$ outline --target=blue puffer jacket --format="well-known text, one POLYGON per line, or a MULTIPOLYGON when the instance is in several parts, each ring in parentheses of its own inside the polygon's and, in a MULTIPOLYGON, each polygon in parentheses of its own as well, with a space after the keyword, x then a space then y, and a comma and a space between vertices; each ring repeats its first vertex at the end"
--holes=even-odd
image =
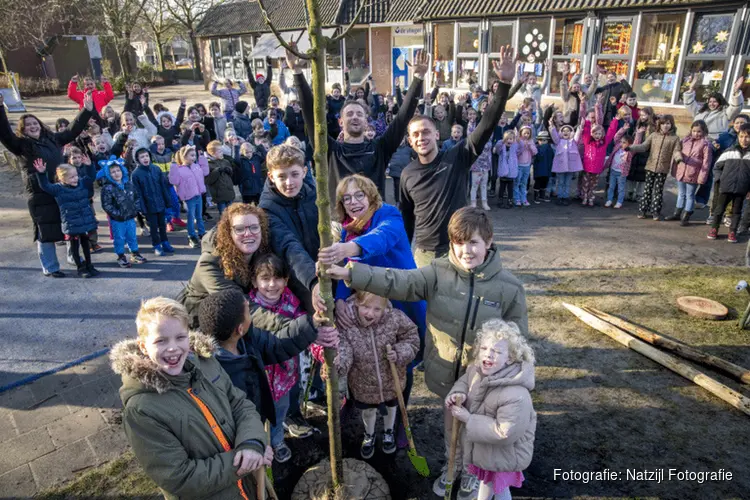
POLYGON ((552 172, 552 166, 555 156, 555 149, 551 144, 548 143, 544 144, 538 144, 537 147, 538 152, 534 157, 534 178, 543 177, 550 177, 552 172))
POLYGON ((89 200, 94 194, 93 184, 95 176, 95 169, 94 164, 82 166, 86 175, 79 178, 78 185, 73 187, 58 183, 54 185, 48 181, 46 174, 35 174, 41 188, 54 197, 59 207, 62 224, 62 230, 65 235, 78 235, 93 232, 97 227, 97 221, 89 200))
POLYGON ((120 184, 116 182, 111 177, 110 167, 103 167, 97 174, 97 179, 103 179, 104 184, 101 190, 101 205, 112 221, 124 222, 135 218, 137 214, 140 201, 138 195, 130 181, 129 183, 127 168, 118 165, 123 174, 120 184))
MULTIPOLYGON (((289 129, 287 127, 282 121, 277 119, 275 124, 277 125, 277 132, 276 136, 272 138, 272 145, 279 145, 283 143, 290 135, 289 129)), ((271 132, 271 124, 268 122, 268 118, 264 118, 264 129, 271 132)))
POLYGON ((248 158, 243 156, 239 158, 239 165, 236 171, 238 177, 235 182, 239 187, 242 196, 252 196, 259 195, 263 189, 263 177, 262 168, 263 158, 261 154, 256 151, 252 158, 248 158))
POLYGON ((132 182, 139 199, 140 198, 139 211, 144 214, 150 214, 164 212, 171 203, 171 197, 167 178, 159 167, 153 164, 145 166, 139 164, 132 174, 132 182))
POLYGON ((287 263, 291 271, 290 288, 299 299, 307 312, 312 312, 311 289, 317 282, 315 265, 320 245, 320 241, 317 229, 318 217, 315 186, 309 182, 304 182, 299 194, 293 198, 284 197, 276 190, 271 181, 267 180, 261 195, 259 206, 266 211, 269 222, 269 234, 272 250, 287 263))

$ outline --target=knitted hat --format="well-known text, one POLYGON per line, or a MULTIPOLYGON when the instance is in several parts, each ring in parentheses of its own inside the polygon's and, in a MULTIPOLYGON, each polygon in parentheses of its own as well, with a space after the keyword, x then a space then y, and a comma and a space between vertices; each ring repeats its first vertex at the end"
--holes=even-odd
POLYGON ((265 75, 262 74, 262 73, 258 73, 255 75, 255 79, 258 80, 261 78, 265 79, 265 75))
POLYGON ((539 140, 550 141, 550 134, 545 130, 541 130, 537 135, 537 139, 539 140))
POLYGON ((239 101, 234 105, 234 110, 238 113, 243 114, 247 111, 248 105, 249 104, 245 101, 239 101))

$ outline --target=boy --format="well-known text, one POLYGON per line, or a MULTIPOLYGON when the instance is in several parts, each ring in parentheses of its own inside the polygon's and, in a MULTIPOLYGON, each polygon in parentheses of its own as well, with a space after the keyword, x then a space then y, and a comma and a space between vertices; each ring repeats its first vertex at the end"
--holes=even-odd
MULTIPOLYGON (((86 170, 87 166, 92 165, 91 158, 79 148, 75 146, 69 147, 69 163, 75 167, 78 173, 79 179, 87 175, 86 170)), ((103 249, 98 243, 98 227, 94 232, 89 235, 90 249, 91 253, 97 253, 102 251, 103 249)), ((69 244, 68 247, 68 263, 72 265, 73 264, 69 244)), ((90 203, 93 208, 93 192, 90 198, 90 203)), ((94 170, 96 170, 96 163, 94 166, 94 170)))
POLYGON ((320 243, 317 229, 318 217, 315 188, 313 184, 305 181, 307 170, 304 153, 291 145, 283 144, 270 149, 266 158, 268 178, 260 198, 259 206, 265 210, 268 216, 270 241, 273 251, 286 262, 291 271, 290 289, 299 298, 307 312, 312 312, 313 296, 318 296, 318 283, 315 264, 320 243))
POLYGON ((159 167, 153 164, 150 149, 140 148, 135 151, 134 156, 137 166, 133 173, 133 184, 140 200, 139 211, 146 217, 150 230, 150 234, 154 251, 157 256, 162 256, 166 253, 170 254, 174 253, 174 249, 169 242, 167 236, 165 214, 166 208, 172 204, 170 188, 167 178, 159 167))
POLYGON ((222 140, 227 126, 227 117, 222 113, 220 104, 216 101, 209 103, 209 111, 213 119, 214 127, 210 135, 212 140, 222 140))
POLYGON ((441 152, 446 151, 453 147, 460 142, 463 137, 464 133, 463 126, 459 124, 454 124, 451 128, 451 134, 449 139, 445 140, 442 144, 440 148, 441 152))
POLYGON ((117 256, 117 263, 122 268, 130 268, 131 264, 125 254, 125 244, 127 244, 133 261, 140 264, 148 261, 140 254, 136 234, 136 224, 135 220, 141 201, 137 192, 134 188, 132 183, 128 181, 128 173, 121 158, 116 160, 105 161, 96 178, 103 178, 104 184, 101 190, 101 205, 109 218, 112 234, 114 251, 117 256))
POLYGON ((552 171, 552 166, 555 155, 555 149, 550 140, 550 136, 547 131, 543 130, 537 135, 537 153, 534 158, 534 164, 533 168, 534 174, 534 203, 539 205, 542 201, 547 202, 551 201, 550 194, 547 188, 552 171))
MULTIPOLYGON (((427 331, 424 357, 425 381, 430 390, 443 400, 467 366, 478 328, 488 319, 497 318, 517 323, 523 335, 528 335, 528 320, 524 288, 521 282, 503 268, 498 249, 493 243, 493 226, 488 214, 480 208, 464 207, 454 213, 448 226, 451 255, 434 260, 429 265, 412 270, 373 267, 352 261, 346 267, 332 266, 327 270, 330 278, 346 280, 350 288, 371 293, 395 300, 412 301, 425 300, 427 304, 427 331)), ((464 471, 458 498, 475 498, 477 482, 464 471)), ((447 458, 453 418, 445 409, 444 434, 447 458)), ((444 496, 447 466, 435 482, 432 491, 439 496, 444 496)), ((460 450, 457 459, 457 469, 462 462, 460 450)))
POLYGON ((737 243, 736 233, 739 225, 743 202, 750 189, 750 123, 741 125, 737 138, 737 144, 731 147, 720 156, 714 167, 714 172, 719 185, 718 196, 714 204, 715 210, 711 229, 706 238, 713 240, 717 239, 719 227, 728 204, 732 203, 731 221, 727 241, 731 243, 737 243))
POLYGON ((241 500, 256 497, 256 486, 252 471, 271 464, 272 456, 258 411, 240 389, 236 388, 215 357, 213 339, 199 332, 188 333, 188 314, 184 306, 171 299, 156 297, 143 303, 136 318, 138 338, 123 341, 113 347, 110 357, 114 371, 122 376, 121 398, 123 403, 122 420, 126 435, 136 457, 145 472, 159 487, 166 498, 217 498, 241 500))
POLYGON ((90 157, 95 166, 99 166, 99 161, 103 160, 107 160, 111 154, 110 149, 107 139, 102 135, 96 135, 92 137, 92 141, 90 147, 91 152, 90 157))
POLYGON ((233 181, 233 171, 232 162, 224 156, 222 143, 217 140, 209 143, 207 149, 208 153, 209 173, 205 179, 205 183, 210 192, 213 202, 217 204, 220 217, 224 210, 235 200, 235 193, 233 181))
POLYGON ((262 147, 257 147, 248 142, 244 142, 240 147, 239 167, 236 173, 236 180, 239 187, 243 203, 251 203, 258 206, 264 182, 264 176, 262 170, 262 165, 264 161, 263 154, 264 151, 262 147))
POLYGON ((263 112, 267 107, 271 89, 272 67, 272 60, 269 55, 266 59, 266 74, 264 75, 260 73, 256 74, 254 79, 253 77, 254 73, 251 67, 251 60, 246 58, 244 61, 245 65, 246 73, 248 77, 249 83, 253 91, 254 98, 257 106, 263 112))
MULTIPOLYGON (((168 176, 172 161, 173 155, 173 150, 167 147, 166 139, 159 135, 152 137, 150 149, 153 164, 157 166, 165 176, 168 176)), ((170 198, 170 202, 167 206, 165 212, 165 219, 167 232, 174 232, 175 226, 180 227, 186 227, 186 223, 180 218, 180 201, 175 189, 171 184, 169 184, 170 198)))

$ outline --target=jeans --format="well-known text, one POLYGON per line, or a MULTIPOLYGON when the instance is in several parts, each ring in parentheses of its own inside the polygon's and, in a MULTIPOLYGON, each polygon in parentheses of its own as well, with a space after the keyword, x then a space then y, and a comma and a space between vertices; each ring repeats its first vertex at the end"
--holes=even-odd
POLYGON ((201 196, 196 196, 186 201, 187 209, 188 213, 187 228, 188 235, 191 237, 196 237, 195 226, 197 223, 198 233, 199 235, 203 235, 205 231, 203 220, 203 212, 202 207, 203 201, 201 196))
POLYGON ((136 233, 136 223, 134 218, 123 222, 120 222, 112 220, 110 221, 113 239, 114 253, 119 256, 125 253, 124 245, 127 243, 130 252, 138 252, 138 245, 136 233))
POLYGON ((523 203, 527 202, 527 185, 529 181, 531 165, 518 165, 518 174, 514 182, 514 194, 515 202, 523 203))
POLYGON ((683 209, 689 212, 693 212, 696 199, 696 193, 699 187, 698 184, 689 183, 678 181, 678 195, 676 207, 678 209, 683 209))
POLYGON ((621 205, 624 201, 626 189, 627 176, 623 175, 622 172, 612 169, 611 168, 609 180, 609 187, 607 195, 607 201, 613 201, 615 192, 615 188, 617 188, 617 203, 621 205))
POLYGON ((60 270, 60 266, 56 252, 56 244, 53 242, 42 242, 37 239, 37 248, 40 261, 42 268, 44 274, 50 274, 60 270))
POLYGON ((556 173, 557 182, 556 189, 557 197, 560 199, 565 199, 570 197, 569 194, 570 186, 573 175, 573 173, 569 172, 563 173, 556 173))
POLYGON ((170 199, 170 206, 167 207, 164 214, 166 222, 170 222, 172 218, 180 218, 180 202, 175 190, 174 186, 169 185, 170 199))
POLYGON ((290 393, 287 393, 277 401, 275 401, 275 405, 276 425, 272 426, 270 431, 271 437, 271 446, 276 447, 282 443, 284 439, 284 428, 283 424, 290 406, 290 393))
POLYGON ((217 203, 217 207, 219 212, 219 216, 221 216, 222 215, 224 210, 230 205, 232 204, 231 200, 230 202, 223 202, 217 203))

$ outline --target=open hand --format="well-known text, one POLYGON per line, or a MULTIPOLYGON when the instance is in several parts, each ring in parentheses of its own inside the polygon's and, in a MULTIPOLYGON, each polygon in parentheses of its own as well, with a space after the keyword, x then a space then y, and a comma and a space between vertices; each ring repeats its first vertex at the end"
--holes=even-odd
POLYGON ((332 279, 345 280, 347 281, 351 279, 351 272, 348 268, 340 266, 334 265, 330 265, 326 270, 326 275, 332 279))
POLYGON ((570 67, 569 62, 566 61, 562 64, 561 73, 565 75, 569 74, 570 71, 570 67))
POLYGON ((345 300, 340 299, 335 301, 335 317, 337 324, 344 328, 352 328, 354 325, 355 317, 353 312, 350 306, 345 300))
POLYGON ((88 111, 92 111, 93 109, 93 101, 92 97, 91 92, 88 92, 84 94, 84 98, 83 100, 84 104, 84 108, 88 110, 88 111))
POLYGON ((301 59, 294 54, 290 51, 286 49, 286 60, 288 67, 292 69, 295 74, 301 74, 303 65, 301 59))
POLYGON ((690 89, 693 91, 697 88, 698 82, 699 84, 701 73, 697 72, 692 75, 690 82, 690 89))
POLYGON ((78 74, 76 74, 72 76, 70 81, 73 82, 77 83, 79 79, 79 78, 78 74))
MULTIPOLYGON (((146 100, 145 93, 143 95, 142 93, 139 99, 142 106, 145 106, 146 104, 146 100)), ((145 92, 145 90, 143 91, 145 92)))
POLYGON ((414 60, 412 66, 414 76, 423 80, 429 68, 429 53, 423 50, 421 50, 415 53, 414 60))
POLYGON ((237 474, 239 476, 243 476, 263 466, 265 462, 265 457, 257 452, 252 450, 244 449, 237 452, 233 461, 233 466, 238 467, 237 474))
POLYGON ((745 78, 744 75, 740 75, 734 83, 733 88, 733 93, 739 93, 741 90, 745 82, 745 78))
POLYGON ((500 47, 500 60, 498 61, 493 60, 493 69, 499 80, 505 83, 509 83, 513 80, 515 73, 515 52, 510 45, 504 47, 500 47))
POLYGON ((604 96, 603 93, 599 93, 598 95, 597 93, 596 100, 597 104, 603 104, 604 100, 604 96))
POLYGON ((102 76, 100 79, 100 81, 102 84, 110 82, 106 76, 102 76))
POLYGON ((37 172, 42 173, 46 172, 46 163, 40 158, 36 158, 38 159, 34 160, 33 165, 37 172))

